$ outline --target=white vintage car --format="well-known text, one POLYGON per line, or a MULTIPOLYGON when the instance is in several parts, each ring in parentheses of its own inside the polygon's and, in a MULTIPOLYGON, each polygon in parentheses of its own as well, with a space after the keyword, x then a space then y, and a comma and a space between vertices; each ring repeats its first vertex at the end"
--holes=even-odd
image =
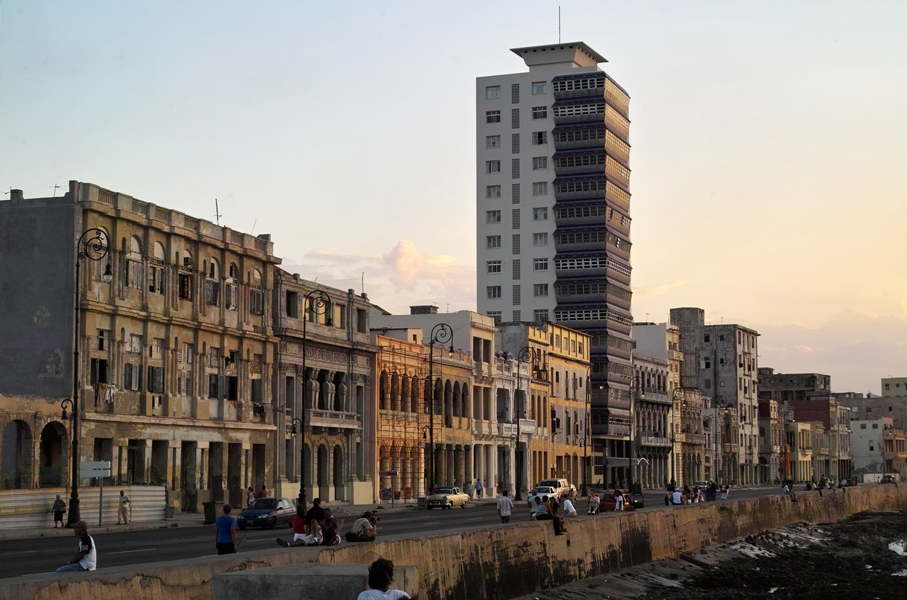
POLYGON ((426 498, 426 508, 430 510, 435 507, 439 507, 443 509, 449 509, 458 506, 465 508, 469 500, 469 496, 461 491, 459 487, 443 487, 435 489, 434 493, 426 498))

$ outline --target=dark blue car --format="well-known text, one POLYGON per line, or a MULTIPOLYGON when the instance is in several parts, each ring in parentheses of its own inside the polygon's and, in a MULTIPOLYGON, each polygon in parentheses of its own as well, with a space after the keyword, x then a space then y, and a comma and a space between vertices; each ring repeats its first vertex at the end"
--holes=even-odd
POLYGON ((250 526, 259 526, 265 528, 275 528, 281 525, 286 526, 292 526, 292 520, 296 513, 295 505, 288 498, 259 498, 252 505, 244 509, 237 518, 238 529, 245 529, 250 526))

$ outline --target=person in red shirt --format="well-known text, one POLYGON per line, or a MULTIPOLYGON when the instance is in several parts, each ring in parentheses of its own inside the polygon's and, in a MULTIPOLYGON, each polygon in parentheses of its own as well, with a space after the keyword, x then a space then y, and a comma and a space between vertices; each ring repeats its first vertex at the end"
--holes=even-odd
POLYGON ((297 506, 296 514, 292 521, 292 525, 294 533, 294 537, 292 542, 289 542, 281 538, 277 538, 276 542, 283 547, 296 546, 306 546, 306 535, 305 512, 303 507, 297 506))

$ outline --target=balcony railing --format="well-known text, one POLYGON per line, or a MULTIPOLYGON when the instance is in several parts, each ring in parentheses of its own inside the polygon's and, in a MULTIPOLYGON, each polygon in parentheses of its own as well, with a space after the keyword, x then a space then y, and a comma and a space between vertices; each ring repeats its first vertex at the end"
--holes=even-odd
POLYGON ((780 454, 780 446, 776 445, 769 445, 763 444, 759 446, 759 454, 780 454))
POLYGON ((307 414, 308 421, 311 427, 360 430, 361 429, 360 416, 356 413, 349 413, 337 411, 315 410, 310 409, 307 414))
POLYGON ((647 446, 668 447, 672 446, 672 442, 669 438, 649 436, 639 436, 639 441, 640 445, 647 446))
POLYGON ((676 440, 680 442, 695 445, 704 445, 706 441, 706 436, 703 434, 679 433, 675 435, 676 440))

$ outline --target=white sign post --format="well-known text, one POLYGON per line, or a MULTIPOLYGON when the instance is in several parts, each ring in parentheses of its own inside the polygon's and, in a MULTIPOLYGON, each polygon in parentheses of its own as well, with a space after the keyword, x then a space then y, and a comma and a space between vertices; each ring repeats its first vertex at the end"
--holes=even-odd
POLYGON ((99 478, 99 521, 98 526, 102 525, 103 493, 103 478, 111 476, 111 461, 97 461, 93 462, 81 462, 80 467, 80 478, 99 478))

